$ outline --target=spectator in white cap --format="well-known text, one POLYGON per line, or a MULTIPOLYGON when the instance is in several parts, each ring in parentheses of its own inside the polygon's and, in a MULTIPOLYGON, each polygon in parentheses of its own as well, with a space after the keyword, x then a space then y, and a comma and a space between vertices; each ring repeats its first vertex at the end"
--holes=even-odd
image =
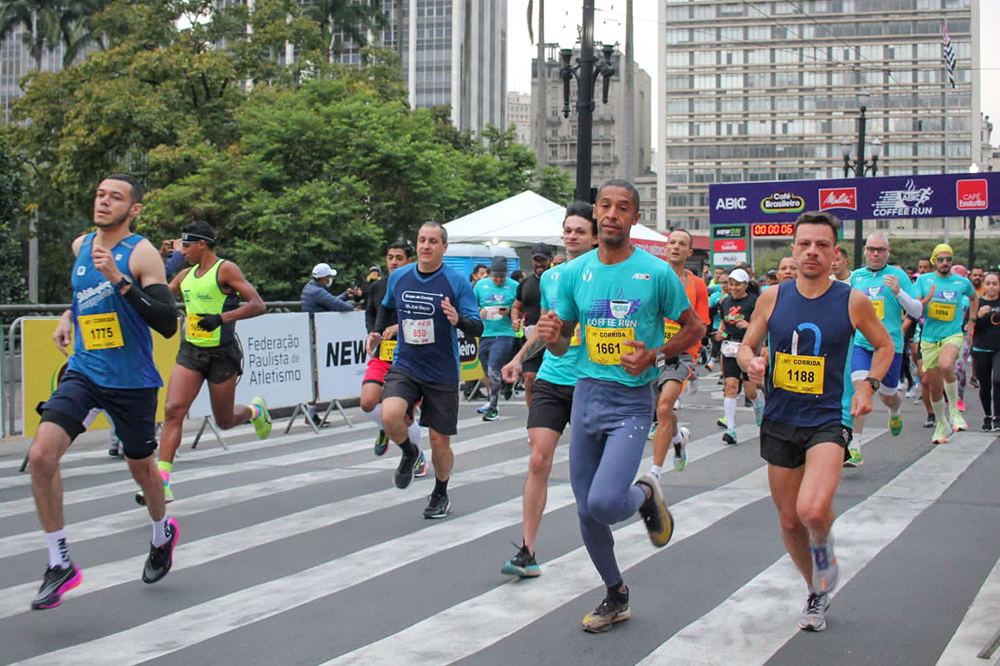
POLYGON ((301 311, 306 312, 323 312, 327 311, 344 312, 354 311, 354 307, 343 298, 331 294, 328 289, 337 273, 335 269, 331 268, 328 263, 319 263, 312 269, 312 277, 303 288, 301 295, 301 311))

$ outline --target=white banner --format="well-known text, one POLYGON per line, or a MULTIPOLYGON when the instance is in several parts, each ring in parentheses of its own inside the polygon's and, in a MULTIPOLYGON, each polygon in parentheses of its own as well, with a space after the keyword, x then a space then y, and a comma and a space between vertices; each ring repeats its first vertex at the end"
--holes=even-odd
MULTIPOLYGON (((312 400, 312 373, 308 313, 275 313, 236 322, 235 333, 243 351, 243 374, 237 383, 235 400, 236 404, 248 404, 255 395, 263 396, 269 408, 295 405, 312 400)), ((193 417, 211 415, 211 405, 206 381, 188 412, 193 417)))
POLYGON ((341 313, 331 312, 323 312, 314 314, 316 350, 316 363, 318 374, 318 399, 322 401, 338 399, 357 398, 361 393, 361 387, 369 357, 365 349, 366 330, 364 312, 341 313))

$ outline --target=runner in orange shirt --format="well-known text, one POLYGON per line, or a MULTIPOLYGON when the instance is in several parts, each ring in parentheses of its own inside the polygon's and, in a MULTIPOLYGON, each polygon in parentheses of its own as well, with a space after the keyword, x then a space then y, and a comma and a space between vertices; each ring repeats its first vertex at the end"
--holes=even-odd
MULTIPOLYGON (((701 345, 700 339, 684 353, 674 357, 657 359, 657 366, 660 371, 656 383, 659 394, 656 410, 657 426, 654 435, 654 454, 651 472, 659 478, 670 444, 674 449, 674 470, 681 471, 685 469, 687 458, 687 444, 691 434, 686 426, 678 429, 674 406, 688 379, 697 378, 695 361, 698 357, 701 345)), ((667 260, 680 279, 692 308, 704 324, 710 324, 707 288, 704 280, 685 268, 685 264, 693 251, 693 240, 690 232, 677 228, 668 236, 667 249, 667 260)), ((665 341, 669 340, 679 329, 678 323, 666 319, 665 326, 665 341)))

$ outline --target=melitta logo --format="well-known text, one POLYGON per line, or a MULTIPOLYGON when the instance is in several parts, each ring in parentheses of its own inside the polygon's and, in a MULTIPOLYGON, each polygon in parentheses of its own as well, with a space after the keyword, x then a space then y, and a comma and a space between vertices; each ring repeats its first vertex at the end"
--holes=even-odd
POLYGON ((956 202, 958 210, 980 210, 988 208, 988 185, 986 179, 971 179, 969 180, 960 180, 956 181, 956 202))
POLYGON ((765 213, 785 213, 798 212, 804 210, 804 199, 801 197, 790 192, 776 192, 761 201, 760 206, 761 211, 765 213))
POLYGON ((857 210, 857 199, 856 188, 852 187, 848 188, 819 188, 819 206, 821 211, 829 209, 837 208, 857 210))

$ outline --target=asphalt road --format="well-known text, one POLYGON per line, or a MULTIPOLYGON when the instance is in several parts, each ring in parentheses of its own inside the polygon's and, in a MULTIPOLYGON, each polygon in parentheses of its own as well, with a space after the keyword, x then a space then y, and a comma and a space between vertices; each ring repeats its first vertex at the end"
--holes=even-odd
POLYGON ((845 470, 835 506, 839 516, 835 528, 841 577, 823 634, 806 634, 796 627, 807 590, 784 552, 749 409, 739 408, 740 444, 726 447, 715 421, 721 414, 721 394, 713 376, 702 378, 697 394, 684 394, 679 418, 693 430, 688 469, 664 473, 663 487, 677 525, 669 547, 654 550, 637 518, 615 526, 618 557, 631 591, 632 617, 601 636, 582 633, 579 621, 603 598, 604 588, 581 543, 570 486, 565 441, 559 447, 537 549, 543 576, 519 582, 499 573, 520 540, 521 490, 528 460, 523 399, 501 404, 501 420, 484 424, 472 404, 463 402, 451 488, 452 514, 441 522, 422 519, 432 475, 399 492, 391 484, 397 453, 373 456, 374 427, 352 410, 353 429, 338 421, 318 436, 299 422, 287 436, 280 421, 269 440, 257 441, 248 425, 227 433, 228 452, 211 441, 183 449, 171 479, 177 499, 169 508, 181 525, 173 572, 152 587, 139 581, 149 539, 148 517, 133 501, 134 487, 123 462, 108 457, 102 434, 87 434, 71 448, 63 464, 67 526, 72 558, 83 570, 83 581, 56 610, 28 611, 46 564, 44 541, 35 516, 28 475, 17 473, 24 443, 6 441, 0 459, 0 663, 133 664, 156 660, 172 664, 606 664, 996 664, 1000 650, 987 660, 975 657, 1000 628, 1000 450, 993 435, 977 431, 982 414, 970 389, 967 418, 973 429, 932 447, 921 409, 906 400, 904 434, 889 436, 882 405, 870 419, 863 467, 845 470))

